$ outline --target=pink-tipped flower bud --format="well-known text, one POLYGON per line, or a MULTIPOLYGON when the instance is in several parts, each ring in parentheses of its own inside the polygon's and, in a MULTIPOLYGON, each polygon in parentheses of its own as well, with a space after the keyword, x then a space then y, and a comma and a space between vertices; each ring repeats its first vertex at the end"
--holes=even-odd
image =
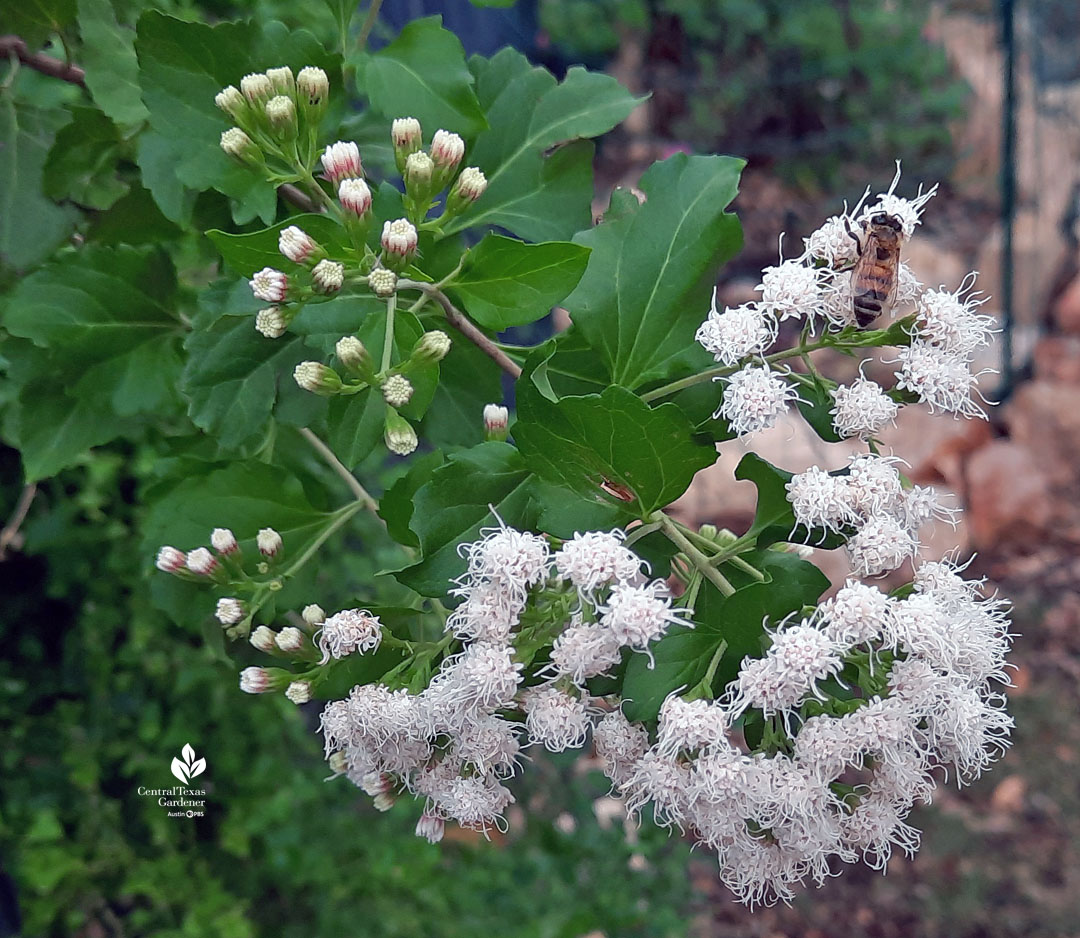
POLYGON ((413 391, 413 385, 402 375, 396 374, 388 377, 382 385, 382 391, 384 399, 390 406, 397 408, 405 406, 411 398, 413 391))
POLYGON ((276 633, 271 629, 265 625, 261 625, 252 631, 249 637, 250 644, 258 650, 265 653, 273 653, 276 649, 276 633))
POLYGON ((390 452, 400 456, 406 456, 416 450, 418 443, 418 438, 411 424, 396 411, 392 406, 388 406, 384 426, 384 441, 390 452))
POLYGON ((296 77, 296 83, 297 103, 306 113, 307 122, 311 125, 316 125, 324 113, 328 104, 329 90, 329 81, 326 74, 321 68, 308 66, 300 70, 296 77))
POLYGON ((429 843, 434 844, 439 842, 443 839, 445 828, 445 820, 434 813, 423 812, 416 826, 415 831, 416 836, 426 839, 429 843))
POLYGON ((245 608, 243 604, 239 599, 231 597, 226 597, 218 600, 216 607, 215 616, 222 625, 227 626, 235 625, 245 617, 245 608))
POLYGON ((298 628, 292 627, 286 627, 277 634, 275 640, 278 649, 287 654, 295 654, 303 650, 305 646, 305 636, 298 628))
POLYGON ((363 178, 363 169, 358 145, 351 141, 338 141, 328 146, 322 155, 321 160, 325 177, 335 185, 346 179, 363 178))
POLYGON ((344 281, 344 264, 327 259, 322 259, 312 270, 313 288, 320 294, 329 295, 340 291, 344 281))
POLYGON ((310 258, 314 256, 320 256, 325 253, 320 245, 310 236, 300 228, 296 226, 288 226, 279 233, 279 252, 289 260, 298 264, 303 264, 310 258))
POLYGON ((301 616, 305 623, 313 627, 320 625, 325 621, 326 617, 324 610, 317 604, 309 604, 301 611, 301 616))
POLYGON ((244 96, 235 86, 228 85, 215 96, 215 104, 235 121, 239 123, 249 115, 248 103, 244 96))
POLYGON ((281 536, 278 532, 271 528, 264 528, 259 531, 257 535, 257 547, 261 554, 267 557, 273 557, 280 551, 283 545, 283 541, 281 536))
POLYGON ((388 266, 403 266, 415 253, 417 246, 418 236, 416 228, 405 218, 384 222, 381 240, 384 256, 384 263, 388 266))
POLYGON ((265 73, 270 82, 274 92, 279 95, 286 95, 290 97, 295 96, 295 80, 291 69, 287 66, 282 66, 268 69, 265 73))
POLYGON ((395 272, 383 267, 377 267, 368 276, 368 286, 376 296, 389 297, 395 293, 398 278, 395 272))
POLYGON ((219 568, 219 562, 215 556, 206 548, 198 548, 188 553, 187 558, 187 567, 191 572, 201 576, 210 576, 219 568))
POLYGON ((155 564, 158 569, 164 572, 173 573, 177 573, 186 568, 187 562, 187 556, 184 552, 170 546, 162 546, 157 553, 155 564))
POLYGON ((455 172, 463 157, 465 149, 464 142, 459 135, 440 129, 435 134, 432 140, 430 151, 438 176, 445 181, 455 172))
POLYGON ((391 135, 395 156, 396 165, 399 173, 403 173, 409 156, 420 149, 422 145, 422 130, 419 121, 411 117, 395 119, 392 124, 391 135))
POLYGON ((227 154, 242 163, 251 167, 260 167, 265 163, 261 150, 243 130, 237 127, 233 127, 221 133, 220 143, 222 150, 227 154))
POLYGON ((311 701, 311 683, 307 681, 292 681, 286 689, 285 694, 286 698, 296 705, 300 705, 311 701))
POLYGON ((271 675, 266 669, 258 667, 248 667, 241 671, 239 685, 241 690, 246 693, 253 694, 266 693, 272 689, 271 675))
POLYGON ((240 90, 247 101, 253 105, 261 107, 270 99, 274 90, 270 79, 263 73, 250 73, 241 79, 240 90))
POLYGON ((363 179, 355 178, 343 179, 338 186, 338 197, 343 209, 351 215, 359 219, 366 219, 372 205, 372 194, 368 185, 363 179))
POLYGON ((508 433, 508 423, 509 413, 506 407, 492 403, 485 405, 483 412, 485 435, 486 440, 506 441, 508 433))
POLYGON ((280 308, 272 306, 259 311, 255 318, 255 329, 264 336, 272 339, 281 337, 286 332, 289 320, 280 308))
POLYGON ((488 184, 486 177, 482 171, 475 167, 466 167, 455 182, 447 199, 447 212, 454 214, 462 211, 480 198, 486 190, 488 184))
POLYGON ((297 128, 296 108, 292 98, 285 95, 276 95, 269 100, 265 107, 266 118, 276 138, 280 140, 286 140, 295 135, 297 128))
POLYGON ((210 536, 211 546, 221 554, 227 556, 235 553, 239 551, 239 545, 235 536, 231 530, 226 528, 214 528, 210 536))
POLYGON ((323 396, 331 396, 339 392, 342 387, 342 380, 335 370, 320 362, 307 361, 298 364, 294 370, 294 379, 299 387, 307 391, 323 396))
POLYGON ((279 304, 285 300, 288 290, 288 278, 284 273, 273 268, 266 267, 254 274, 250 282, 251 289, 256 299, 279 304))

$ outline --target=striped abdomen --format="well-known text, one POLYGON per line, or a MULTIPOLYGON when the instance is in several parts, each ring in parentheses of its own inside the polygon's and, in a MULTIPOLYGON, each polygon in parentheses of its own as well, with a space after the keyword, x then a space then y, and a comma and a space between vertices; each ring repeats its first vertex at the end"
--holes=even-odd
POLYGON ((882 238, 872 231, 868 236, 852 275, 853 312, 859 328, 866 328, 883 313, 890 309, 895 298, 900 254, 899 237, 882 238))

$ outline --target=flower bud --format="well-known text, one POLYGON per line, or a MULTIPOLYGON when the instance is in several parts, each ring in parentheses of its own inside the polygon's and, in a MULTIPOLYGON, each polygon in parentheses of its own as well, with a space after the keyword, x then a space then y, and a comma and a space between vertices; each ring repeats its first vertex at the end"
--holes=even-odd
POLYGON ((482 171, 475 167, 466 167, 455 182, 447 199, 446 210, 452 214, 462 211, 481 197, 486 190, 488 184, 486 177, 482 171))
POLYGON ((391 407, 400 408, 407 404, 413 393, 413 385, 402 375, 396 374, 388 377, 382 385, 382 391, 384 399, 391 407))
POLYGON ((345 179, 362 178, 364 174, 359 149, 355 142, 338 141, 328 146, 321 157, 321 161, 325 177, 335 185, 345 179))
POLYGON ((265 112, 267 119, 274 134, 278 139, 286 140, 295 136, 297 128, 296 115, 296 108, 292 98, 284 95, 276 95, 266 103, 265 112))
POLYGON ((245 609, 243 604, 239 599, 228 597, 219 599, 216 606, 215 616, 222 625, 227 626, 234 625, 242 620, 245 615, 245 609))
POLYGON ((231 530, 226 528, 214 528, 210 536, 211 546, 221 554, 227 556, 239 551, 239 545, 235 536, 231 530))
POLYGON ((268 267, 256 272, 250 282, 251 289, 255 298, 268 302, 279 303, 285 300, 288 288, 288 278, 283 272, 268 267))
POLYGON ((424 334, 414 347, 410 357, 410 362, 423 363, 432 363, 440 361, 448 354, 452 344, 448 334, 439 330, 433 330, 424 334))
POLYGON ((303 264, 314 255, 321 255, 325 253, 320 245, 304 231, 296 226, 288 226, 279 233, 279 250, 287 259, 298 264, 303 264))
POLYGON ((239 685, 241 690, 250 694, 260 694, 274 691, 283 686, 288 677, 287 673, 277 669, 272 670, 259 667, 248 667, 241 672, 239 685))
POLYGON ((343 179, 338 186, 338 198, 344 210, 359 219, 366 219, 372 204, 372 194, 368 185, 363 179, 355 178, 343 179))
POLYGON ((201 576, 210 576, 218 569, 219 563, 216 557, 206 548, 198 548, 188 553, 187 558, 187 567, 191 572, 201 576))
POLYGON ((264 528, 259 531, 257 535, 257 545, 258 549, 264 556, 273 557, 281 550, 283 543, 281 535, 272 528, 264 528))
POLYGON ((271 84, 273 90, 275 94, 294 97, 296 88, 292 70, 287 65, 269 69, 265 73, 271 84))
POLYGON ((388 407, 385 420, 384 440, 387 447, 392 453, 401 456, 409 455, 417 448, 418 440, 414 429, 405 418, 401 417, 393 407, 388 407))
POLYGON ((336 342, 335 351, 338 358, 346 369, 361 376, 369 376, 373 374, 373 360, 369 352, 360 340, 354 336, 344 336, 336 342))
POLYGON ((157 553, 155 564, 158 569, 164 572, 173 573, 177 573, 186 568, 187 560, 186 553, 170 546, 162 546, 157 553))
POLYGON ((368 279, 369 288, 378 296, 383 297, 389 297, 396 291, 397 277, 395 272, 386 268, 379 267, 375 269, 369 274, 368 279))
POLYGON ((411 117, 406 117, 393 120, 391 134, 396 164, 399 174, 404 172, 408 156, 420 149, 422 145, 422 130, 419 121, 411 117))
POLYGON ((327 761, 328 766, 335 775, 340 775, 346 773, 348 766, 348 760, 344 751, 338 751, 331 754, 327 761))
POLYGON ((312 270, 313 287, 319 294, 328 295, 338 292, 341 288, 344 278, 344 266, 340 263, 323 258, 312 270))
POLYGON ((261 625, 252 631, 249 637, 250 644, 258 650, 265 653, 270 653, 276 650, 276 633, 271 629, 265 625, 261 625))
POLYGON ((508 434, 508 408, 492 403, 484 406, 483 414, 485 433, 485 440, 505 441, 508 434))
POLYGON ((296 77, 296 83, 297 103, 304 112, 308 124, 312 126, 317 125, 325 111, 328 104, 329 82, 326 74, 321 68, 308 66, 302 69, 296 77))
POLYGON ((215 104, 235 121, 239 123, 249 116, 249 108, 245 97, 235 86, 229 85, 220 91, 215 97, 215 104))
POLYGON ((301 611, 301 616, 308 625, 314 627, 322 624, 326 618, 324 610, 318 604, 310 604, 301 611))
POLYGON ((294 681, 289 684, 285 692, 285 696, 296 705, 300 705, 309 702, 311 698, 311 684, 307 681, 294 681))
POLYGON ((445 827, 444 819, 435 814, 424 811, 421 816, 416 826, 415 831, 416 836, 426 839, 429 843, 434 844, 440 842, 443 838, 445 827))
POLYGON ((240 90, 251 105, 261 108, 270 99, 274 90, 270 80, 264 73, 250 73, 241 80, 240 90))
POLYGON ((426 203, 432 192, 432 180, 434 173, 434 164, 430 156, 422 151, 418 151, 408 156, 403 174, 407 195, 414 200, 426 203))
POLYGON ((272 306, 259 311, 255 319, 255 329, 267 338, 278 338, 284 334, 287 329, 288 321, 280 308, 272 306))
POLYGON ((431 157, 435 165, 438 188, 442 187, 455 173, 463 157, 465 148, 463 140, 459 135, 440 129, 435 133, 430 147, 431 157))
POLYGON ((294 654, 302 650, 305 646, 305 636, 300 630, 294 627, 286 627, 277 634, 275 640, 277 648, 288 654, 294 654))
POLYGON ((418 236, 416 228, 406 219, 399 219, 394 221, 388 221, 384 223, 381 241, 384 254, 384 263, 388 266, 400 268, 410 260, 416 251, 418 236))
POLYGON ((250 137, 241 128, 234 127, 222 132, 220 144, 225 153, 242 163, 251 167, 261 167, 264 163, 262 152, 250 137))
POLYGON ((307 391, 324 396, 332 396, 341 390, 342 384, 340 377, 331 367, 319 362, 308 361, 299 363, 294 370, 294 378, 299 387, 307 391))

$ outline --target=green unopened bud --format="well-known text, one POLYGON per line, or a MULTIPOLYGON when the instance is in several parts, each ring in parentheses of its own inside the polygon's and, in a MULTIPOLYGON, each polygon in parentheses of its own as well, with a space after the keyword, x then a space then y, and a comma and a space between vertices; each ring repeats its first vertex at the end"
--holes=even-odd
POLYGON ((387 404, 395 408, 399 408, 405 406, 411 398, 414 390, 412 385, 407 378, 400 374, 396 374, 388 376, 382 386, 383 397, 387 404))
POLYGON ((368 281, 369 287, 376 296, 383 297, 389 297, 395 293, 397 281, 397 276, 395 272, 386 268, 379 267, 374 269, 368 276, 368 281))
POLYGON ((366 379, 370 378, 374 372, 374 365, 372 357, 361 341, 356 336, 344 336, 336 342, 335 350, 337 357, 348 371, 366 379))
POLYGON ((434 164, 430 156, 422 151, 417 151, 408 156, 403 174, 407 195, 415 201, 426 203, 432 192, 432 179, 434 171, 434 164))
POLYGON ((268 101, 265 108, 265 113, 272 132, 278 140, 287 140, 295 136, 297 128, 296 113, 296 108, 292 98, 284 95, 277 95, 268 101))
POLYGON ((297 105, 302 109, 309 126, 313 126, 318 124, 326 110, 328 104, 329 88, 329 82, 326 73, 320 68, 308 66, 300 70, 296 78, 297 105))
POLYGON ((402 456, 410 455, 417 447, 418 441, 415 431, 409 422, 399 414, 392 406, 388 406, 385 421, 384 440, 387 447, 392 453, 402 456))
POLYGON ((419 364, 440 362, 448 353, 452 344, 448 334, 439 330, 427 332, 418 340, 411 353, 410 361, 419 364))
POLYGON ((229 85, 215 96, 215 104, 235 121, 241 124, 250 114, 248 103, 244 96, 235 86, 229 85))
POLYGON ((222 132, 220 143, 222 149, 231 157, 248 166, 257 168, 264 165, 263 153, 250 137, 241 128, 235 127, 222 132))
POLYGON ((718 529, 715 524, 704 524, 699 527, 698 533, 703 537, 709 540, 715 541, 717 539, 718 529))
POLYGON ((266 75, 270 82, 275 94, 281 95, 285 95, 291 98, 295 96, 295 83, 292 71, 287 65, 266 70, 266 75))
POLYGON ((340 376, 331 368, 320 362, 307 361, 297 365, 294 371, 294 378, 299 387, 310 392, 323 396, 332 396, 341 390, 342 384, 340 376))
POLYGON ((407 160, 411 154, 421 149, 422 145, 422 130, 419 121, 411 117, 406 117, 393 120, 391 133, 396 165, 399 173, 404 173, 407 160))

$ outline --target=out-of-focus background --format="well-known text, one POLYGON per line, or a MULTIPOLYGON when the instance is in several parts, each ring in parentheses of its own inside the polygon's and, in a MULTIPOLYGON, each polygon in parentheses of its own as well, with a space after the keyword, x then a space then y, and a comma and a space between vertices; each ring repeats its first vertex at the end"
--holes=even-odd
MULTIPOLYGON (((910 464, 910 476, 954 492, 967 513, 955 533, 946 527, 928 548, 939 553, 957 542, 977 573, 1016 601, 1015 746, 993 773, 968 790, 942 786, 933 806, 917 814, 925 843, 916 860, 894 857, 884 878, 860 866, 783 908, 745 911, 715 881, 709 857, 650 827, 626 828, 600 774, 540 755, 508 834, 486 842, 468 836, 434 847, 413 837, 414 814, 404 804, 384 816, 344 783, 326 784, 313 715, 281 701, 239 699, 228 669, 200 639, 170 630, 121 556, 135 524, 128 451, 101 450, 72 472, 71 497, 28 519, 15 543, 0 546, 0 727, 1 934, 29 935, 325 938, 499 935, 503 938, 668 936, 832 938, 1062 936, 1080 934, 1080 375, 1080 3, 1062 0, 522 0, 511 9, 480 8, 461 0, 387 0, 374 39, 384 41, 412 17, 438 12, 473 53, 512 44, 558 73, 578 62, 606 70, 651 99, 599 149, 597 214, 615 185, 631 186, 649 163, 679 149, 733 153, 749 159, 736 207, 746 233, 745 249, 719 276, 720 303, 748 300, 762 267, 775 261, 780 230, 790 255, 826 216, 890 184, 896 159, 903 160, 902 196, 936 182, 941 186, 905 256, 924 284, 953 288, 973 268, 1003 329, 982 387, 1001 404, 987 421, 958 422, 908 410, 888 441, 910 464), (161 774, 161 752, 187 743, 208 759, 211 812, 191 824, 176 825, 136 790, 161 774)), ((751 517, 753 491, 730 479, 741 448, 732 442, 677 506, 685 518, 742 529, 751 517)), ((793 421, 754 443, 770 461, 792 470, 836 457, 793 421)), ((331 32, 333 15, 320 1, 281 2, 272 14, 331 32)), ((21 487, 17 454, 0 452, 3 503, 14 506, 21 487)), ((248 6, 207 3, 223 18, 247 13, 248 6)))

